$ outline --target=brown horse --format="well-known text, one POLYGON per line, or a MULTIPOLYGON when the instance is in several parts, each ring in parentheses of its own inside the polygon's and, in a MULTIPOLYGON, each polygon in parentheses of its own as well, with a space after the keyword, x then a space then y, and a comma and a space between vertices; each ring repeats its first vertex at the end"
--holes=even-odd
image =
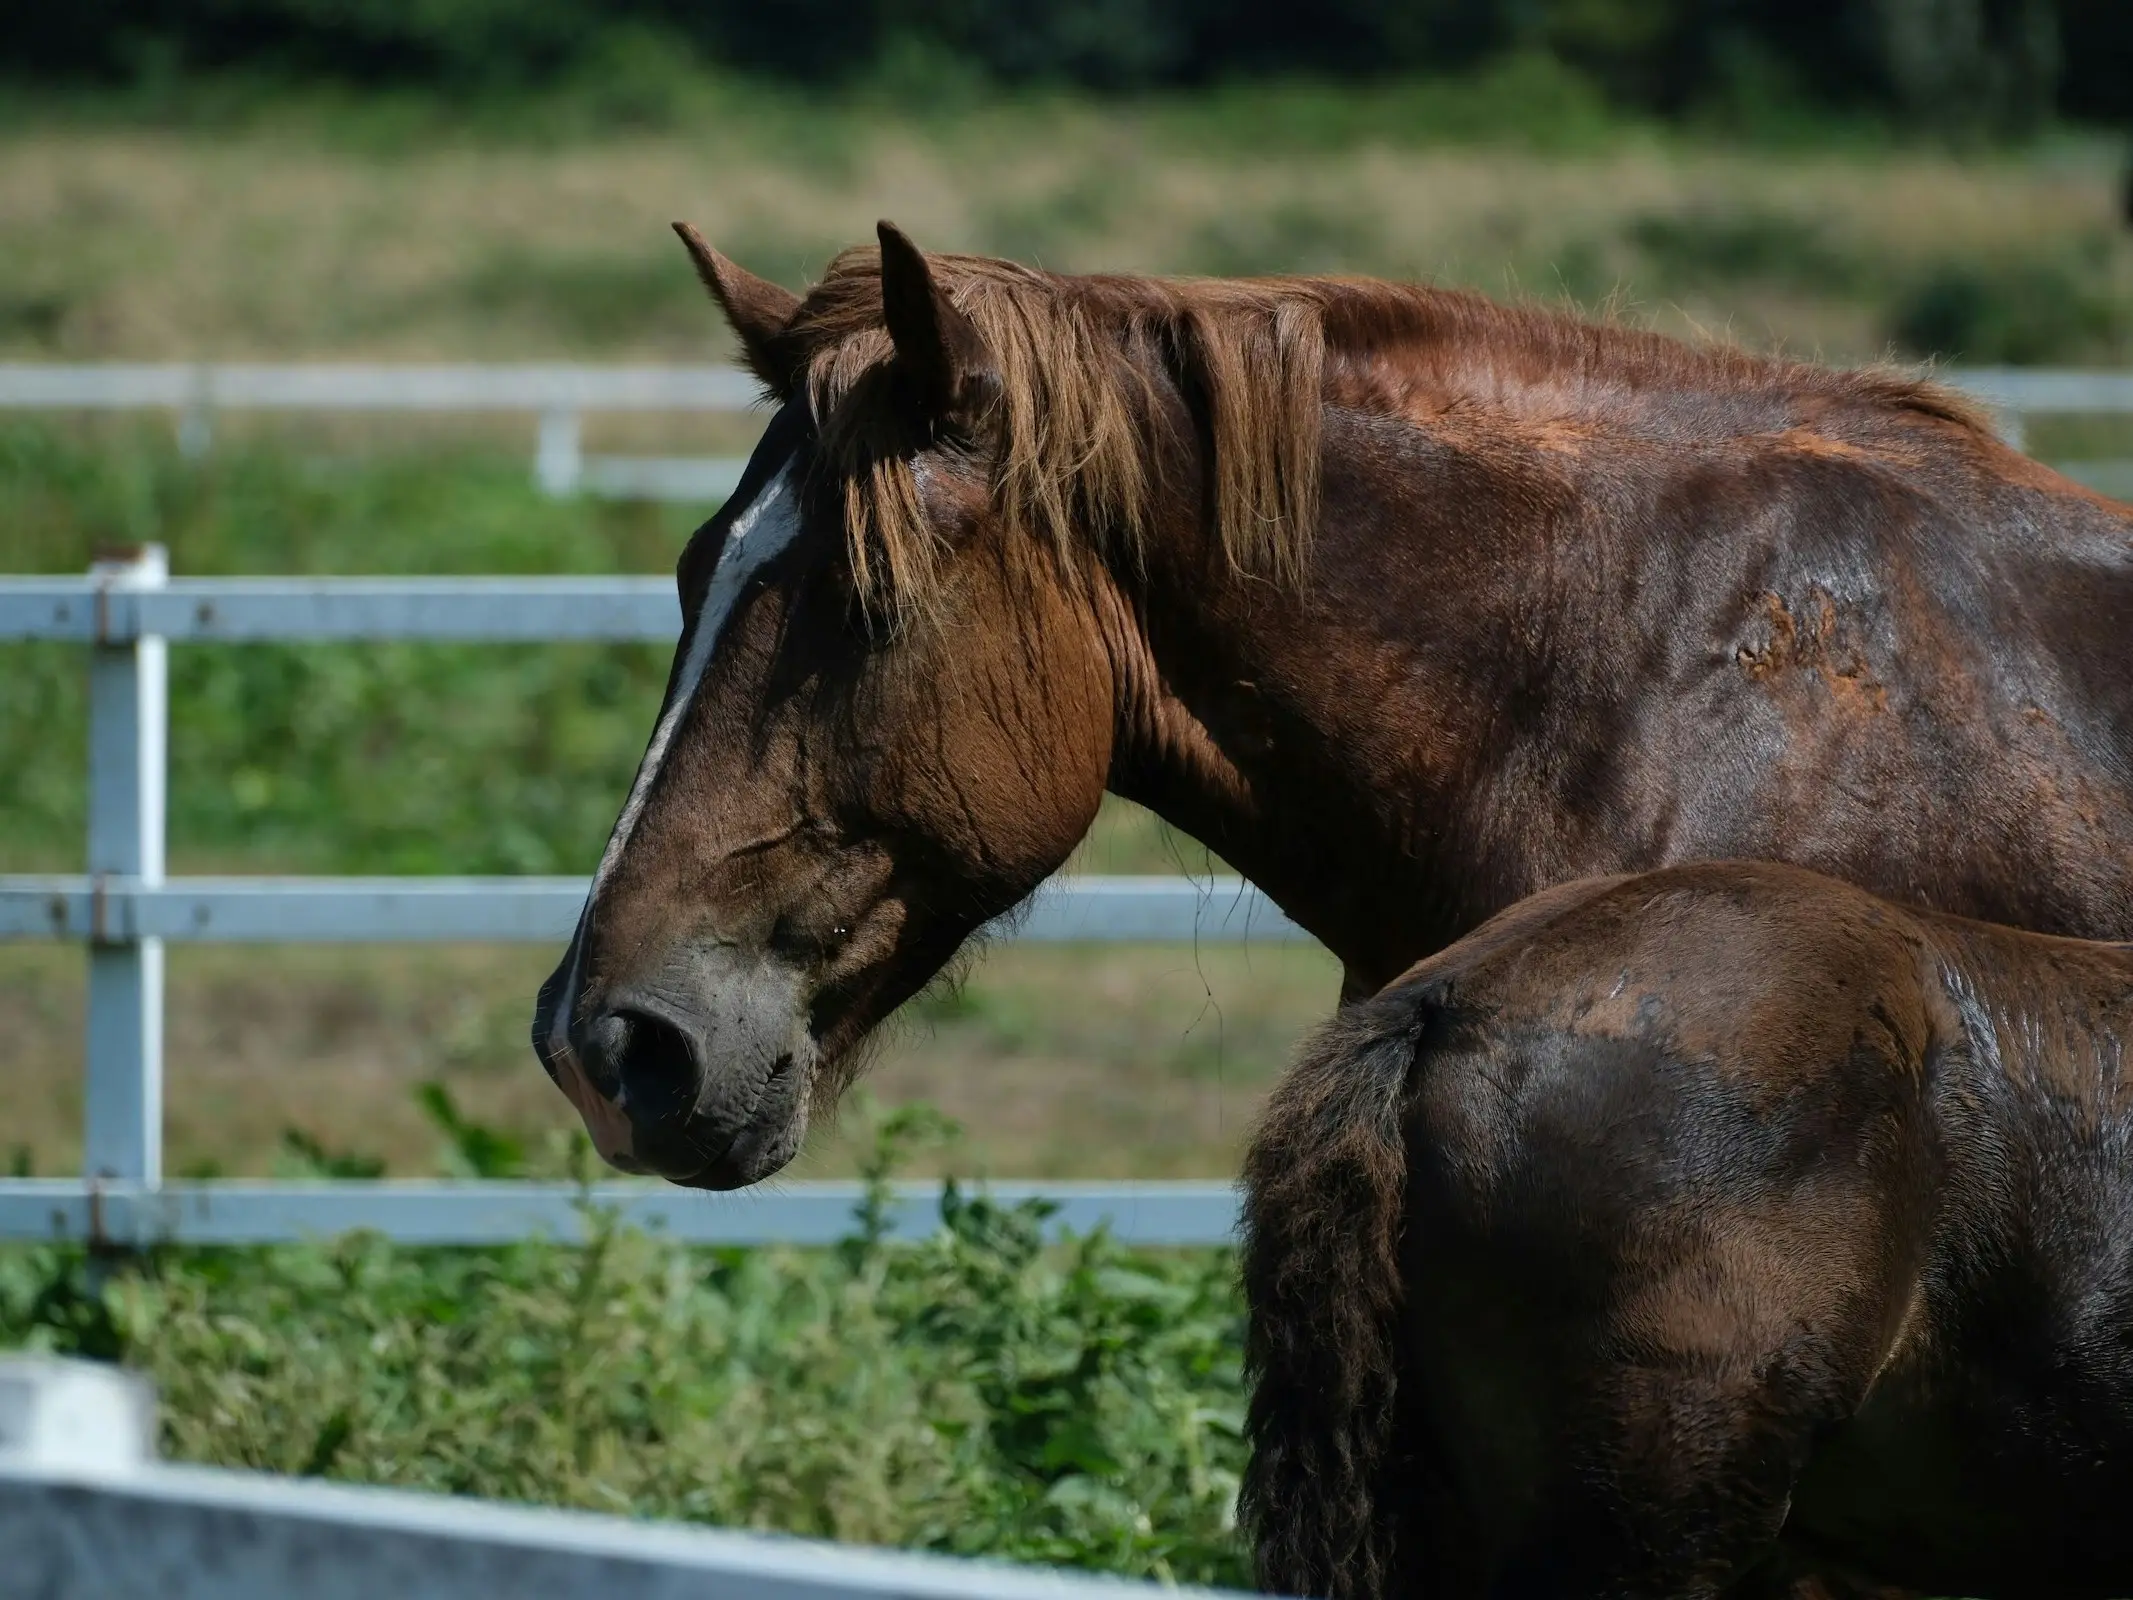
POLYGON ((1773 1593, 1804 1569, 1953 1595, 2128 1596, 2133 1583, 2133 947, 2057 939, 1907 908, 1791 866, 1721 861, 1564 885, 1521 903, 1334 1020, 1275 1095, 1247 1165, 1252 1457, 1243 1494, 1263 1582, 1287 1593, 1341 1596, 1704 1596, 1773 1593))
POLYGON ((1563 879, 1722 854, 1796 860, 1912 901, 2038 929, 2098 937, 2133 929, 2133 515, 2007 450, 1957 398, 1910 378, 1779 362, 1426 288, 1324 278, 1211 283, 1049 275, 995 260, 924 256, 884 225, 880 249, 847 253, 804 301, 746 274, 683 231, 777 408, 738 490, 680 558, 684 627, 659 720, 569 947, 538 1003, 535 1045, 611 1162, 714 1188, 776 1172, 879 1022, 1068 857, 1108 788, 1152 808, 1232 861, 1340 958, 1358 998, 1516 899, 1563 879))

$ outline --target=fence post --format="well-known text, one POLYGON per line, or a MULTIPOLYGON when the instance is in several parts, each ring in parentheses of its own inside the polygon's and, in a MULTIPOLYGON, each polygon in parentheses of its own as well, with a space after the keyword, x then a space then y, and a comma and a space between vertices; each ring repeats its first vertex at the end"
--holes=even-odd
POLYGON ((210 375, 207 368, 196 366, 189 371, 188 395, 180 411, 177 430, 177 443, 181 454, 189 460, 197 461, 205 458, 212 442, 213 430, 210 375))
POLYGON ((128 899, 111 900, 106 889, 158 885, 164 877, 167 712, 166 643, 141 631, 124 595, 163 587, 169 572, 165 548, 148 544, 94 564, 90 573, 97 583, 97 639, 91 651, 87 867, 94 886, 86 1035, 84 1173, 91 1178, 106 1177, 152 1185, 161 1182, 164 955, 161 938, 139 938, 128 899))
POLYGON ((41 1472, 120 1471, 140 1467, 154 1458, 154 1393, 143 1379, 102 1363, 44 1356, 0 1355, 0 1465, 41 1472))
POLYGON ((578 411, 558 407, 543 413, 539 428, 535 469, 536 482, 545 493, 558 496, 572 492, 577 486, 581 471, 581 421, 578 411))

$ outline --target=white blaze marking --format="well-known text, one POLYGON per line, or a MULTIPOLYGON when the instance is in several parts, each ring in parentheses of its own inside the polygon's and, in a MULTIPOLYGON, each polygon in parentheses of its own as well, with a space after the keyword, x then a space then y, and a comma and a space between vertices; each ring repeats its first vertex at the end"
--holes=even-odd
MULTIPOLYGON (((671 696, 658 721, 630 791, 589 888, 585 909, 588 913, 629 840, 668 751, 674 733, 686 715, 715 654, 717 644, 746 585, 796 538, 803 522, 793 485, 790 459, 731 525, 696 618, 691 640, 671 696)), ((574 1005, 582 953, 583 912, 578 931, 574 933, 571 970, 555 1011, 549 1042, 558 1053, 568 1052, 567 1029, 574 1005)))
POLYGON ((596 873, 587 901, 596 896, 628 841, 665 758, 674 733, 691 706, 733 610, 746 585, 795 539, 802 525, 797 500, 791 491, 789 461, 731 526, 704 597, 673 694, 655 729, 631 790, 596 873))

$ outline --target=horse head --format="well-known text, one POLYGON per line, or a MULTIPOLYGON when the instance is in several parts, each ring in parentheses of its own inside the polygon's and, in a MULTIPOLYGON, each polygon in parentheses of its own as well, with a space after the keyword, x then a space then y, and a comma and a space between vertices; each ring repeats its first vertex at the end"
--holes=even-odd
POLYGON ((1014 907, 1066 859, 1096 813, 1112 762, 1117 594, 1089 547, 1019 538, 999 510, 1003 375, 984 338, 903 234, 883 223, 878 256, 851 254, 807 302, 738 268, 684 226, 676 227, 777 407, 732 497, 688 541, 677 570, 683 625, 657 721, 566 953, 539 995, 534 1047, 611 1164, 710 1189, 744 1185, 776 1171, 795 1154, 810 1118, 851 1079, 874 1027, 937 974, 976 929, 1014 907))

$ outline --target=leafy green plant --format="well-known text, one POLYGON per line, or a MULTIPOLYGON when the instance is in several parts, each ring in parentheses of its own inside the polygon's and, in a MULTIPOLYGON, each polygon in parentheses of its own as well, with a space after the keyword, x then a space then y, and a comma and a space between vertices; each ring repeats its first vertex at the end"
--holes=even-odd
POLYGON ((287 1128, 282 1132, 283 1167, 291 1176, 341 1180, 370 1180, 384 1176, 386 1164, 382 1158, 360 1152, 330 1149, 317 1138, 301 1129, 287 1128))
POLYGON ((1042 1205, 1005 1205, 950 1185, 934 1233, 909 1245, 888 1239, 884 1210, 895 1165, 918 1143, 946 1136, 941 1118, 912 1110, 880 1119, 853 1236, 831 1251, 696 1249, 639 1233, 588 1207, 585 1239, 476 1250, 407 1249, 370 1235, 268 1249, 155 1251, 123 1274, 95 1275, 80 1250, 47 1246, 0 1249, 0 1343, 125 1361, 158 1384, 165 1454, 216 1464, 1098 1568, 1177 1581, 1247 1581, 1232 1511, 1241 1456, 1241 1320, 1228 1253, 1130 1251, 1105 1234, 1059 1235, 1042 1205))
POLYGON ((512 1179, 526 1176, 527 1158, 523 1143, 514 1136, 463 1115, 447 1085, 434 1079, 416 1087, 416 1102, 446 1139, 445 1163, 448 1169, 466 1177, 478 1179, 512 1179))
POLYGON ((2072 252, 2065 258, 2028 258, 2001 262, 1945 261, 1927 269, 1898 294, 1887 316, 1891 341, 1909 353, 1975 363, 2036 363, 2068 359, 2123 345, 2133 336, 2133 310, 2094 266, 2072 252))
POLYGON ((911 1102, 882 1115, 868 1090, 852 1091, 843 1116, 871 1129, 872 1137, 858 1165, 864 1193, 854 1213, 855 1232, 838 1246, 856 1265, 878 1250, 890 1231, 894 1174, 919 1148, 954 1144, 961 1136, 961 1127, 929 1105, 911 1102))

